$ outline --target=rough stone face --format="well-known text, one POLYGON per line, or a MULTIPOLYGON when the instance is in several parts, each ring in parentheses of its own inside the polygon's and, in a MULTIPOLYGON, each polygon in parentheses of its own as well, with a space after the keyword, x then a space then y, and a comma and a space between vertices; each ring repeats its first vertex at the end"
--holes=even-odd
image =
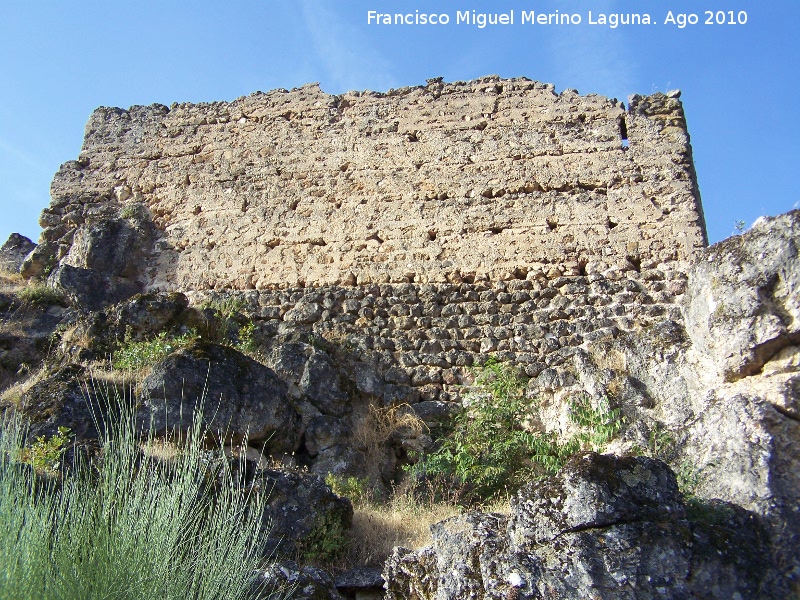
POLYGON ((673 474, 663 462, 643 457, 616 458, 612 456, 591 453, 583 456, 582 460, 574 460, 559 473, 559 477, 539 482, 529 483, 512 501, 512 508, 515 514, 511 524, 515 535, 534 544, 548 543, 567 533, 606 526, 610 524, 647 520, 655 522, 674 520, 684 515, 683 502, 673 474))
POLYGON ((172 354, 154 366, 151 373, 141 384, 142 407, 138 415, 144 426, 152 420, 156 432, 189 427, 194 409, 201 407, 206 421, 211 430, 234 440, 246 438, 252 443, 261 441, 267 454, 291 453, 299 447, 301 430, 300 418, 289 399, 286 384, 278 378, 272 370, 229 347, 205 343, 198 343, 172 354))
POLYGON ((37 246, 30 239, 17 233, 12 233, 0 249, 0 271, 12 273, 19 273, 20 269, 25 258, 37 246))
POLYGON ((49 284, 66 295, 72 304, 84 307, 90 310, 100 310, 107 306, 124 300, 140 292, 143 287, 135 282, 122 278, 106 277, 97 271, 75 267, 70 265, 60 265, 48 278, 49 284))
POLYGON ((75 440, 96 439, 98 434, 95 418, 101 419, 105 408, 103 400, 97 397, 84 378, 86 374, 84 368, 78 365, 69 365, 58 370, 40 380, 22 395, 19 404, 22 412, 29 420, 29 436, 33 439, 42 436, 49 438, 57 433, 59 427, 67 427, 75 440))
POLYGON ((265 556, 318 555, 327 537, 344 535, 351 525, 353 514, 351 502, 334 494, 321 477, 314 474, 268 469, 258 473, 253 483, 269 493, 268 502, 262 517, 267 537, 266 545, 264 550, 265 556))
POLYGON ((299 384, 300 389, 313 405, 323 413, 336 416, 341 416, 347 412, 348 406, 348 395, 341 388, 339 375, 330 358, 325 353, 315 353, 307 359, 299 384))
MULTIPOLYGON (((42 213, 43 246, 28 272, 49 257, 69 265, 84 266, 92 230, 100 220, 121 222, 132 210, 152 219, 158 233, 152 256, 141 256, 148 289, 179 290, 221 288, 241 289, 404 282, 451 282, 524 279, 532 272, 575 275, 643 264, 690 260, 704 243, 702 218, 683 109, 676 95, 634 96, 628 112, 615 100, 568 90, 556 95, 552 86, 522 79, 487 77, 469 82, 430 81, 428 85, 376 93, 324 94, 317 85, 255 94, 225 103, 97 109, 89 119, 80 160, 64 163, 53 182, 51 206, 42 213)), ((311 302, 289 312, 289 320, 308 323, 323 311, 311 302)))
POLYGON ((335 584, 338 590, 349 597, 355 597, 359 600, 381 600, 383 597, 383 590, 384 580, 381 574, 381 569, 373 567, 356 567, 345 572, 336 577, 335 584))
POLYGON ((344 600, 338 592, 330 575, 323 570, 315 567, 299 565, 293 561, 284 561, 269 565, 260 573, 254 585, 258 591, 254 596, 254 600, 270 600, 276 597, 283 597, 288 593, 291 598, 298 600, 344 600))
POLYGON ((753 514, 723 502, 704 504, 705 513, 686 518, 673 473, 661 462, 639 457, 625 459, 589 454, 575 456, 560 473, 540 484, 524 487, 513 500, 510 518, 472 513, 454 517, 432 527, 433 546, 416 552, 397 548, 384 567, 388 600, 402 599, 570 599, 729 598, 778 598, 763 586, 765 578, 765 539, 753 514))
POLYGON ((685 315, 687 332, 698 350, 710 358, 723 378, 729 381, 757 373, 782 348, 800 343, 800 261, 798 257, 800 242, 800 211, 796 210, 778 217, 761 219, 751 230, 740 236, 734 236, 703 251, 691 272, 685 300, 685 315))

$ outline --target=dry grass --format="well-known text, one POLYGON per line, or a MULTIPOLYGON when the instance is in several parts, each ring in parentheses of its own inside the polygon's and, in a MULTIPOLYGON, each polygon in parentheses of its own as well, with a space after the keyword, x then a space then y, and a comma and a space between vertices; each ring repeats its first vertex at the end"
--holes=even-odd
POLYGON ((462 509, 454 505, 446 504, 436 504, 422 505, 407 497, 398 497, 385 504, 375 504, 365 503, 354 506, 354 514, 350 537, 349 550, 345 560, 346 565, 336 565, 349 568, 358 565, 381 565, 388 557, 396 545, 414 549, 423 548, 431 543, 430 526, 460 513, 462 509))
POLYGON ((0 393, 0 401, 7 406, 12 405, 21 409, 22 398, 34 385, 44 379, 48 374, 48 369, 43 366, 36 371, 31 373, 24 379, 8 387, 0 393))
POLYGON ((19 273, 9 273, 0 270, 0 292, 16 292, 25 285, 25 280, 19 273))
POLYGON ((407 404, 383 408, 371 404, 366 415, 356 427, 352 435, 352 439, 356 446, 365 450, 368 458, 376 456, 385 443, 391 439, 395 434, 401 433, 408 437, 415 437, 428 429, 424 422, 419 418, 407 404))
MULTIPOLYGON (((339 564, 333 565, 333 569, 343 569, 363 565, 379 566, 384 563, 395 547, 400 546, 416 550, 432 544, 430 529, 434 524, 462 513, 465 508, 449 503, 421 502, 410 494, 397 493, 392 499, 384 503, 359 502, 354 504, 354 514, 348 554, 339 564)), ((508 514, 509 510, 508 498, 501 498, 479 509, 483 511, 508 514)))

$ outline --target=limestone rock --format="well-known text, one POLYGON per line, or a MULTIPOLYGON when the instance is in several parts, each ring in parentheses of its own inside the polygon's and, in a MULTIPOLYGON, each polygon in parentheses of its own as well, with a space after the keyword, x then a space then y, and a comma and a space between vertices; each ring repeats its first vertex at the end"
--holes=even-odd
POLYGON ((433 545, 416 553, 397 548, 384 567, 388 599, 535 599, 553 597, 565 600, 589 598, 610 599, 689 598, 778 598, 765 584, 765 540, 757 519, 745 510, 722 502, 705 504, 703 514, 687 516, 673 475, 663 463, 645 458, 620 458, 590 454, 574 456, 562 471, 541 484, 524 487, 513 500, 510 518, 469 512, 432 526, 433 545))
POLYGON ((299 386, 304 395, 309 398, 312 404, 324 414, 341 416, 348 411, 348 396, 341 388, 341 381, 338 373, 330 358, 326 353, 314 353, 307 359, 299 386))
POLYGON ((353 510, 350 500, 336 496, 318 475, 283 470, 267 469, 257 473, 251 484, 269 492, 269 497, 262 518, 267 539, 264 551, 265 556, 281 556, 306 555, 306 559, 323 558, 325 549, 337 541, 343 542, 352 522, 353 510))
POLYGON ((225 439, 240 440, 246 438, 250 441, 263 443, 266 454, 291 453, 300 446, 300 419, 287 394, 287 386, 270 369, 229 347, 206 343, 197 343, 171 355, 153 367, 151 372, 141 384, 142 407, 138 415, 143 425, 152 422, 156 432, 188 427, 194 410, 201 408, 207 424, 213 432, 220 432, 225 439))
POLYGON ((136 282, 123 278, 107 277, 94 270, 81 268, 68 265, 60 265, 48 278, 48 283, 68 297, 73 305, 96 311, 110 305, 124 300, 142 291, 142 286, 136 282))
POLYGON ((356 567, 345 572, 337 576, 335 580, 335 584, 338 590, 349 597, 355 597, 361 600, 382 600, 383 596, 383 592, 384 580, 381 574, 381 569, 374 567, 356 567))
POLYGON ((301 566, 293 561, 284 561, 271 564, 259 573, 258 577, 254 584, 255 591, 254 600, 270 600, 276 597, 284 597, 287 593, 292 599, 303 600, 343 600, 337 590, 333 580, 324 570, 310 566, 301 566))
POLYGON ((686 296, 685 313, 687 332, 698 350, 710 357, 721 377, 728 381, 757 373, 782 348, 800 342, 800 211, 796 210, 778 217, 760 220, 751 230, 740 236, 734 236, 703 251, 690 273, 686 296))
POLYGON ((658 522, 672 521, 684 516, 683 502, 673 474, 663 462, 643 457, 616 458, 612 456, 588 453, 579 460, 573 460, 555 477, 544 481, 528 483, 512 501, 513 518, 511 526, 515 536, 519 536, 518 548, 523 542, 537 544, 548 543, 567 533, 622 523, 644 520, 658 522))
POLYGON ((37 245, 26 237, 16 233, 12 233, 0 249, 0 271, 4 271, 10 273, 19 273, 23 262, 26 256, 32 252, 37 245))
POLYGON ((58 432, 59 427, 67 427, 70 431, 70 435, 74 440, 96 439, 98 435, 98 424, 95 419, 102 421, 106 406, 103 398, 97 396, 91 386, 87 384, 85 369, 78 365, 69 365, 59 369, 43 378, 30 387, 20 398, 19 407, 29 423, 29 435, 34 439, 41 436, 49 438, 58 432))

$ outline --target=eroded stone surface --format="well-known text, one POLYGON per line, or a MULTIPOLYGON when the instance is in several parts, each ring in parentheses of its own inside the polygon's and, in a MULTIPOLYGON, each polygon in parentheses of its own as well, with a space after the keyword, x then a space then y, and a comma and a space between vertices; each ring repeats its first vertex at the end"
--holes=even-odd
POLYGON ((800 344, 800 214, 799 210, 778 217, 761 219, 751 230, 740 236, 734 236, 703 251, 692 270, 685 299, 685 314, 687 331, 697 349, 711 359, 722 377, 729 381, 757 373, 778 351, 787 346, 800 344))
MULTIPOLYGON (((674 95, 633 96, 627 113, 619 102, 594 95, 580 96, 571 89, 556 95, 552 86, 523 79, 488 77, 469 82, 441 83, 377 93, 324 94, 317 85, 255 94, 225 103, 97 109, 88 122, 80 159, 64 164, 53 181, 51 206, 42 213, 42 245, 29 262, 28 275, 37 274, 47 254, 76 267, 95 223, 110 219, 152 221, 158 233, 153 255, 141 256, 147 287, 173 290, 364 284, 371 282, 453 282, 595 272, 690 260, 704 243, 702 217, 682 105, 674 95)), ((302 322, 316 318, 319 308, 304 305, 289 316, 302 322)))
POLYGON ((626 458, 587 454, 575 456, 561 472, 540 485, 527 486, 519 492, 512 503, 510 518, 472 513, 456 516, 432 527, 433 545, 415 552, 397 548, 384 567, 388 599, 538 599, 545 598, 576 599, 723 598, 778 598, 765 584, 768 561, 764 560, 765 540, 756 517, 737 507, 719 502, 704 505, 705 513, 685 516, 683 500, 678 493, 674 477, 665 464, 644 457, 626 458), (540 535, 541 523, 553 525, 552 535, 540 535), (585 505, 596 517, 585 518, 585 505), (615 493, 596 493, 601 488, 615 493), (562 518, 553 519, 554 509, 562 518))

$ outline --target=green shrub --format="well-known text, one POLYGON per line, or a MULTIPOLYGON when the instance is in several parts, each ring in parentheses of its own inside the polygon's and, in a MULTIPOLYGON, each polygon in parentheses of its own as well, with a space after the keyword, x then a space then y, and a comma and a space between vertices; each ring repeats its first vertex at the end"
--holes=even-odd
POLYGON ((347 551, 350 539, 349 533, 345 528, 340 518, 330 513, 319 513, 316 519, 312 530, 299 547, 299 552, 304 562, 323 564, 328 563, 340 557, 347 551))
POLYGON ((166 332, 162 332, 152 339, 143 341, 129 341, 123 344, 119 350, 114 353, 112 362, 114 369, 127 370, 134 370, 150 366, 162 360, 172 353, 188 345, 197 339, 196 333, 190 332, 177 337, 169 337, 166 332))
POLYGON ((66 301, 64 295, 56 290, 44 284, 31 284, 21 289, 18 293, 19 299, 26 304, 36 306, 46 306, 62 304, 66 301))
MULTIPOLYGON (((529 421, 538 408, 525 394, 526 379, 515 369, 490 359, 483 368, 475 371, 477 391, 465 398, 465 409, 455 418, 451 431, 439 441, 436 450, 422 457, 410 470, 416 478, 450 479, 454 488, 467 486, 472 493, 465 496, 472 500, 485 501, 515 490, 530 479, 555 474, 572 455, 584 448, 602 452, 605 446, 621 428, 622 421, 619 411, 610 408, 606 399, 595 410, 586 397, 575 401, 570 405, 570 420, 580 427, 580 432, 563 441, 554 433, 531 430, 529 421)), ((452 497, 452 491, 444 490, 452 497)))
POLYGON ((336 495, 348 498, 355 504, 368 504, 374 500, 374 492, 369 485, 369 479, 365 477, 361 478, 350 476, 336 475, 330 472, 325 478, 325 482, 336 495))
POLYGON ((22 461, 31 465, 37 472, 51 474, 57 472, 61 465, 61 459, 66 450, 69 443, 69 435, 70 429, 65 427, 59 427, 57 433, 47 439, 43 436, 38 437, 29 448, 24 449, 21 454, 22 461))
POLYGON ((256 331, 257 329, 255 324, 251 321, 238 328, 238 341, 234 347, 244 353, 254 352, 258 349, 258 344, 255 338, 256 331))
POLYGON ((573 401, 570 406, 570 420, 584 430, 575 436, 581 445, 597 452, 603 452, 606 446, 616 435, 621 429, 623 420, 619 409, 611 409, 607 397, 600 400, 597 408, 592 408, 588 396, 582 396, 577 400, 573 401))
POLYGON ((135 415, 124 409, 119 420, 108 427, 109 434, 102 441, 101 462, 94 466, 79 460, 57 487, 52 480, 41 480, 19 461, 24 432, 19 420, 6 417, 0 424, 0 557, 0 598, 85 600, 106 599, 243 599, 250 596, 260 558, 260 519, 249 516, 261 514, 263 498, 258 492, 245 493, 237 486, 221 451, 217 454, 202 449, 203 436, 199 416, 180 453, 168 463, 142 457, 135 431, 135 415), (209 482, 215 482, 213 494, 209 482))
POLYGON ((230 346, 242 352, 249 353, 255 352, 258 348, 258 343, 256 339, 257 327, 252 321, 243 316, 246 304, 243 300, 232 297, 228 297, 204 303, 200 305, 200 309, 211 309, 214 313, 213 319, 209 319, 204 328, 203 337, 213 342, 230 346))

